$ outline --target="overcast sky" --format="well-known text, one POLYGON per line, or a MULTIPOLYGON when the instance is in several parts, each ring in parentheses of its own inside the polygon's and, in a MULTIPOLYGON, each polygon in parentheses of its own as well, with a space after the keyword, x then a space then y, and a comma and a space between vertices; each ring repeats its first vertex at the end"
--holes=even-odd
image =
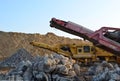
POLYGON ((58 35, 63 36, 74 38, 75 37, 71 35, 63 32, 59 30, 52 28, 49 26, 49 22, 51 19, 53 17, 67 21, 71 21, 84 26, 92 30, 96 30, 102 27, 102 26, 115 27, 120 27, 120 0, 0 0, 0 31, 13 32, 35 33, 45 34, 48 32, 52 32, 58 35))

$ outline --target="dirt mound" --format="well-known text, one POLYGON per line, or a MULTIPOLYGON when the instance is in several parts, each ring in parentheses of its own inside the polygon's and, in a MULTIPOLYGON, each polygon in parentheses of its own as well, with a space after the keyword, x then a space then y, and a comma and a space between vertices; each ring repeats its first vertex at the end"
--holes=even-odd
POLYGON ((65 43, 77 43, 77 44, 81 42, 81 41, 77 39, 73 39, 62 37, 56 36, 55 34, 51 33, 47 33, 46 35, 42 35, 37 33, 33 34, 20 33, 10 32, 4 32, 0 31, 0 57, 3 58, 11 56, 13 54, 14 54, 15 51, 21 48, 24 48, 25 49, 30 53, 34 55, 40 54, 43 55, 46 53, 49 54, 52 52, 41 48, 33 47, 32 45, 28 44, 32 41, 40 42, 45 43, 51 45, 65 43))
POLYGON ((0 65, 4 67, 16 67, 16 66, 19 62, 28 60, 31 61, 33 60, 33 56, 26 50, 22 48, 18 50, 12 55, 12 56, 4 60, 3 59, 3 63, 2 61, 0 65))

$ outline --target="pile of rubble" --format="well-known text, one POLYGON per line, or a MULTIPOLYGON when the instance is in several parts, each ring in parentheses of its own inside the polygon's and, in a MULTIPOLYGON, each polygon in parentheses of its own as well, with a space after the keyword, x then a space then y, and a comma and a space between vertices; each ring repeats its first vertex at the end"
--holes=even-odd
MULTIPOLYGON (((29 55, 30 54, 26 54, 22 51, 26 51, 23 49, 21 50, 20 50, 11 57, 9 58, 5 61, 4 60, 4 64, 7 63, 7 65, 10 65, 10 63, 13 65, 12 63, 15 63, 16 64, 15 69, 10 70, 7 74, 1 75, 0 79, 1 78, 3 80, 10 80, 19 81, 17 80, 26 81, 80 81, 79 77, 78 77, 80 73, 78 72, 80 72, 80 68, 78 64, 76 64, 74 60, 68 58, 61 55, 56 54, 52 54, 48 55, 47 54, 44 56, 37 56, 33 58, 29 55), (28 55, 26 56, 30 58, 28 58, 24 57, 24 58, 20 58, 20 60, 17 58, 22 57, 24 56, 20 55, 18 55, 18 53, 22 53, 26 55, 28 55), (31 59, 31 57, 32 58, 32 62, 31 59), (18 59, 19 61, 19 62, 17 61, 18 59), (14 60, 13 58, 14 56, 14 60)), ((27 51, 26 53, 28 53, 27 51)))
POLYGON ((13 55, 6 59, 1 62, 0 65, 2 67, 16 67, 16 66, 19 62, 27 60, 32 61, 34 57, 26 50, 27 49, 22 48, 18 50, 13 54, 13 55))
POLYGON ((120 67, 116 64, 106 63, 108 62, 104 61, 101 63, 95 63, 93 66, 89 67, 84 67, 86 70, 85 72, 81 71, 83 70, 83 67, 81 67, 80 68, 80 64, 74 60, 70 58, 64 57, 63 55, 55 54, 47 54, 43 56, 34 56, 34 57, 28 52, 24 49, 23 48, 17 51, 17 52, 7 59, 3 61, 0 65, 2 66, 9 67, 15 67, 15 68, 6 73, 2 74, 1 72, 0 76, 0 80, 18 81, 120 81, 120 67))
POLYGON ((120 66, 119 68, 118 64, 114 64, 108 63, 105 61, 104 61, 100 64, 95 64, 89 68, 87 73, 85 74, 90 75, 92 76, 92 81, 120 81, 120 66))

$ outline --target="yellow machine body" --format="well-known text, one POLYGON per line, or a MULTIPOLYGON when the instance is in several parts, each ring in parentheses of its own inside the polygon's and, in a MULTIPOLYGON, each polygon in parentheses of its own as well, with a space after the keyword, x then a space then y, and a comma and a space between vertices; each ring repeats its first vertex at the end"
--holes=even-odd
POLYGON ((87 63, 98 61, 104 60, 113 62, 117 62, 120 63, 119 57, 114 55, 113 54, 108 52, 104 50, 94 46, 91 42, 85 41, 87 42, 83 41, 85 42, 81 42, 81 44, 58 44, 51 46, 53 45, 44 44, 46 43, 33 42, 29 43, 32 44, 34 46, 50 50, 57 53, 65 56, 74 58, 75 60, 79 60, 80 62, 87 63))

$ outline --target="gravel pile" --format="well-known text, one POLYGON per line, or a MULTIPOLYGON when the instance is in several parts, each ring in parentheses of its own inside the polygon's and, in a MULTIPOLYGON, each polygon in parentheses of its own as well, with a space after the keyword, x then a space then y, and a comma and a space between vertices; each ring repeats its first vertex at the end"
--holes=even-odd
POLYGON ((20 49, 15 52, 17 53, 15 53, 10 57, 4 60, 0 63, 0 66, 5 67, 16 67, 16 66, 19 62, 27 60, 32 61, 33 57, 29 52, 26 52, 28 51, 23 48, 20 49))

